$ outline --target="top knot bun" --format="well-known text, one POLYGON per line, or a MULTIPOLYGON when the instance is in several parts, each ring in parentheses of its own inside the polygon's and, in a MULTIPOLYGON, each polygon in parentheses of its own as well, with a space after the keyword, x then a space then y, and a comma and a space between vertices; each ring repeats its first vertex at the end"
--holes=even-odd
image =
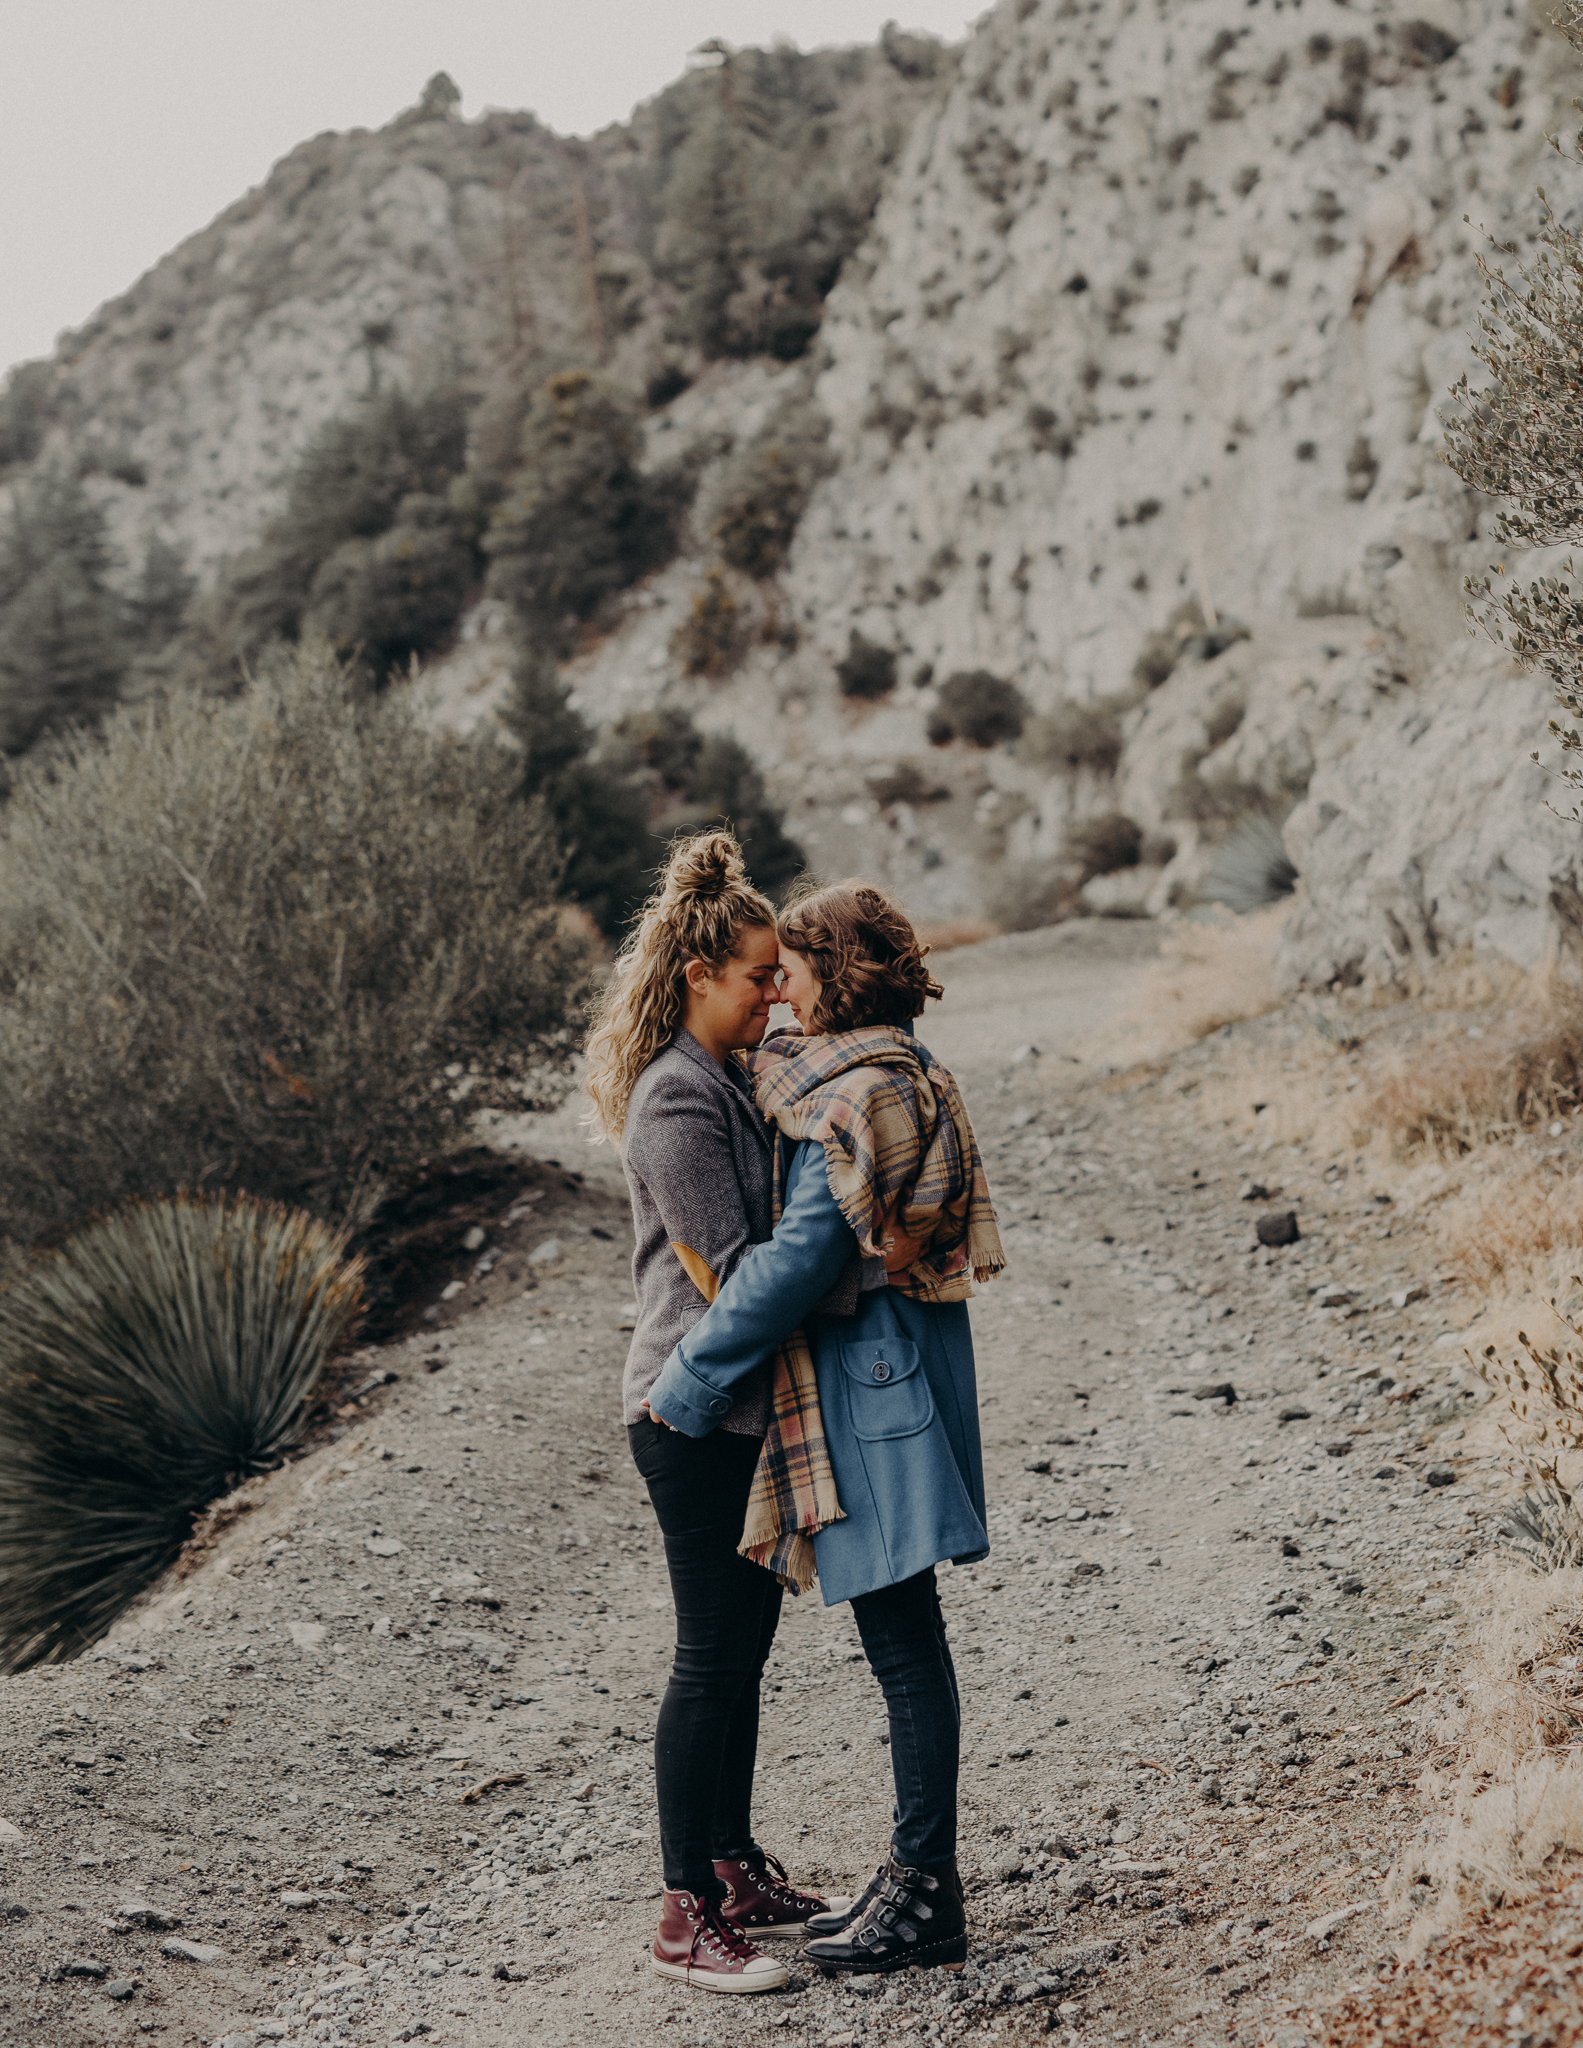
POLYGON ((680 842, 673 847, 664 872, 662 892, 667 907, 690 901, 708 901, 751 887, 741 850, 731 833, 716 830, 680 842))

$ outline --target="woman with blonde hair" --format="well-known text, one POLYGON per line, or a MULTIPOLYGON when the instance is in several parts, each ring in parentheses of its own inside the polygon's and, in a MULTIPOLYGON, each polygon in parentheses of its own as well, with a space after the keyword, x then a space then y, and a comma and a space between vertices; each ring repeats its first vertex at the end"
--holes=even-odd
POLYGON ((811 1918, 806 1956, 827 1972, 876 1973, 920 1965, 960 1967, 968 1951, 965 1909, 956 1864, 960 1708, 934 1567, 981 1557, 989 1550, 968 1295, 1005 1264, 977 1146, 952 1076, 913 1036, 912 1023, 941 991, 906 915, 880 891, 858 881, 815 891, 779 919, 780 989, 802 1031, 775 1034, 746 1057, 761 1112, 776 1125, 777 1222, 771 1242, 749 1251, 701 1319, 679 1339, 648 1394, 652 1415, 704 1442, 737 1388, 757 1382, 767 1355, 775 1354, 774 1406, 749 1506, 742 1548, 800 1585, 817 1570, 826 1604, 848 1600, 887 1707, 896 1804, 889 1855, 855 1905, 811 1918))
POLYGON ((664 1888, 652 1967, 697 1988, 722 1992, 773 1990, 787 1982, 786 1967, 754 1946, 765 1937, 798 1936, 825 1902, 790 1886, 784 1868, 754 1842, 751 1819, 761 1676, 779 1618, 782 1585, 769 1569, 738 1552, 747 1504, 771 1411, 767 1362, 712 1397, 708 1434, 674 1432, 653 1420, 646 1399, 665 1359, 750 1250, 771 1236, 772 1143, 737 1055, 761 1042, 776 993, 778 954, 773 905, 752 887, 736 840, 719 830, 677 844, 617 961, 588 1044, 587 1086, 596 1135, 620 1144, 634 1214, 636 1325, 622 1382, 629 1441, 662 1531, 677 1617, 675 1660, 657 1722, 655 1752, 664 1888))

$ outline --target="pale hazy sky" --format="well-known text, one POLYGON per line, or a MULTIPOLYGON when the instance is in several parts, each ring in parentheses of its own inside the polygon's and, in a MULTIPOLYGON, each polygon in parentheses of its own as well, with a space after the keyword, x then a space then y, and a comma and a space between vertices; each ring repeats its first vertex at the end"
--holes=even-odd
POLYGON ((260 179, 296 143, 324 129, 379 126, 415 98, 434 71, 448 70, 461 88, 469 117, 488 105, 531 109, 561 133, 587 133, 620 118, 682 71, 688 51, 713 35, 741 45, 788 37, 802 47, 873 39, 887 19, 956 39, 983 8, 960 0, 486 0, 105 0, 0 0, 0 42, 10 83, 0 133, 0 367, 49 352, 59 331, 75 325, 260 179))

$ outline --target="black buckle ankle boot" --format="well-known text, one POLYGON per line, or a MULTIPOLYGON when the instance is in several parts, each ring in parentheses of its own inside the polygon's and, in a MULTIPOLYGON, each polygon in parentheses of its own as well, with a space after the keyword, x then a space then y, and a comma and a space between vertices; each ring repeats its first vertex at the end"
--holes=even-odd
POLYGON ((803 1955, 826 1972, 880 1973, 917 1966, 960 1969, 967 1956, 966 1913, 954 1863, 930 1869, 904 1867, 892 1856, 879 1876, 864 1907, 840 1931, 809 1942, 803 1955))
POLYGON ((833 1907, 810 1918, 806 1924, 806 1933, 811 1938, 826 1938, 840 1933, 858 1920, 878 1894, 884 1881, 888 1866, 882 1864, 861 1895, 851 1899, 842 1907, 833 1907))

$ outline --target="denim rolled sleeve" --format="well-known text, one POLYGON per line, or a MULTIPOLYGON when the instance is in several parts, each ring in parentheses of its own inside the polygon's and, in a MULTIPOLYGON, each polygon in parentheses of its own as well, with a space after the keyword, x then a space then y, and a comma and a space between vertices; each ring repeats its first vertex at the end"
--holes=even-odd
POLYGON ((751 1248, 699 1322, 674 1348, 648 1394, 650 1414, 691 1436, 707 1435, 730 1409, 730 1388, 767 1357, 831 1289, 855 1251, 856 1239, 829 1190, 822 1147, 806 1142, 798 1147, 788 1170, 783 1214, 770 1242, 751 1248))

